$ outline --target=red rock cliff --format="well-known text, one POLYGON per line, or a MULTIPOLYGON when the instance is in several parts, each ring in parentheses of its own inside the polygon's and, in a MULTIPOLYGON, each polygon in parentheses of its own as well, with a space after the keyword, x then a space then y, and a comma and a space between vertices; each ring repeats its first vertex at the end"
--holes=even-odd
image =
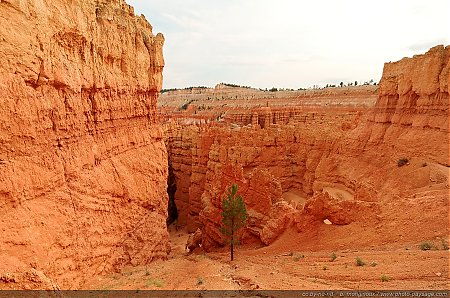
POLYGON ((432 160, 444 165, 450 165, 448 157, 449 141, 449 122, 450 64, 450 46, 436 46, 423 55, 417 55, 412 58, 404 58, 397 62, 385 63, 382 79, 379 88, 379 97, 375 109, 375 113, 368 130, 370 137, 369 142, 389 144, 398 151, 407 156, 421 156, 432 160))
POLYGON ((162 131, 156 119, 156 102, 162 83, 162 71, 164 64, 162 53, 164 38, 161 34, 153 35, 151 26, 144 18, 135 16, 133 9, 122 0, 27 1, 0 0, 0 215, 0 272, 6 272, 17 284, 0 284, 0 288, 22 287, 29 288, 75 288, 82 284, 85 276, 92 276, 131 264, 145 264, 156 258, 165 258, 168 252, 168 235, 165 222, 167 215, 167 153, 162 137, 162 131))

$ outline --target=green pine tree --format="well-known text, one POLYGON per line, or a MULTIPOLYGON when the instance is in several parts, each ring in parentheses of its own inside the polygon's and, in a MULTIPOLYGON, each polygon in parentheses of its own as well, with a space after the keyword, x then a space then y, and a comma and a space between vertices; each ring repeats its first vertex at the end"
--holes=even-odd
POLYGON ((222 204, 223 212, 221 213, 222 217, 222 225, 220 228, 220 232, 226 236, 230 244, 231 262, 234 258, 234 244, 237 244, 238 242, 235 238, 235 232, 245 225, 248 215, 246 208, 245 203, 241 195, 237 194, 238 190, 237 184, 233 184, 227 191, 227 197, 223 200, 222 204))

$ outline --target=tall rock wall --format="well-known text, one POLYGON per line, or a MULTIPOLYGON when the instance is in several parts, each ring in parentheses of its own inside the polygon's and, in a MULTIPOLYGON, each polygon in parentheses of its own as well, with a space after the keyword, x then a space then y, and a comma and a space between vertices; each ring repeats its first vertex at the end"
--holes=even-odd
POLYGON ((11 275, 16 283, 3 284, 0 278, 0 289, 17 287, 34 288, 78 288, 86 278, 128 265, 146 264, 154 259, 166 257, 169 247, 166 225, 167 209, 167 153, 156 115, 156 102, 162 83, 162 71, 164 64, 162 53, 164 38, 161 34, 153 35, 151 26, 144 18, 135 16, 133 9, 122 0, 107 1, 99 0, 47 0, 0 0, 0 215, 0 271, 11 275))
POLYGON ((366 130, 368 134, 370 143, 389 145, 395 150, 411 157, 420 156, 444 165, 450 165, 449 156, 449 120, 450 66, 450 46, 436 46, 423 55, 417 55, 412 58, 404 58, 397 62, 385 63, 382 79, 379 86, 379 97, 375 107, 375 112, 366 130))

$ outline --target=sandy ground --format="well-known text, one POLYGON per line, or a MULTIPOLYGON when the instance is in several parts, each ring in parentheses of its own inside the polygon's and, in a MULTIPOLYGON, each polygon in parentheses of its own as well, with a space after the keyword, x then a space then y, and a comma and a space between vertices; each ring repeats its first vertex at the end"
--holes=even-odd
POLYGON ((229 261, 229 252, 225 248, 220 252, 206 253, 199 249, 191 254, 185 252, 185 243, 189 234, 170 226, 172 251, 167 261, 158 261, 143 267, 125 268, 122 272, 95 278, 82 288, 99 290, 126 289, 194 290, 215 289, 240 290, 261 289, 265 290, 278 289, 292 290, 297 289, 340 290, 400 289, 404 290, 421 289, 448 289, 449 275, 449 250, 443 250, 436 241, 436 250, 422 251, 419 247, 420 243, 402 244, 394 247, 388 246, 371 247, 361 250, 346 248, 339 249, 321 248, 315 251, 306 249, 302 250, 296 230, 290 229, 271 246, 258 249, 250 246, 237 248, 234 262, 229 261), (356 266, 357 256, 364 262, 365 266, 356 266))
POLYGON ((354 198, 354 196, 350 193, 349 192, 338 188, 329 187, 325 187, 324 186, 323 191, 328 193, 331 196, 339 200, 353 200, 354 198))
POLYGON ((283 193, 283 199, 288 202, 294 202, 298 204, 303 206, 307 200, 308 199, 306 195, 302 192, 299 190, 293 190, 283 193))

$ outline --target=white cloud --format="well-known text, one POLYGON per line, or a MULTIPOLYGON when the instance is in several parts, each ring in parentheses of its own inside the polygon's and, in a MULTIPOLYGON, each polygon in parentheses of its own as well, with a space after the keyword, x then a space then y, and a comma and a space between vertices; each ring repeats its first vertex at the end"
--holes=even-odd
POLYGON ((450 0, 381 0, 377 1, 345 0, 337 1, 329 0, 302 1, 298 0, 229 0, 225 1, 211 0, 157 0, 147 1, 127 0, 135 9, 136 13, 144 13, 156 32, 163 32, 166 38, 164 53, 166 61, 164 88, 204 85, 212 86, 216 83, 226 81, 258 87, 307 87, 315 84, 338 83, 337 81, 361 81, 380 78, 384 62, 397 60, 403 57, 421 53, 436 43, 448 43, 450 39, 448 14, 450 0))

